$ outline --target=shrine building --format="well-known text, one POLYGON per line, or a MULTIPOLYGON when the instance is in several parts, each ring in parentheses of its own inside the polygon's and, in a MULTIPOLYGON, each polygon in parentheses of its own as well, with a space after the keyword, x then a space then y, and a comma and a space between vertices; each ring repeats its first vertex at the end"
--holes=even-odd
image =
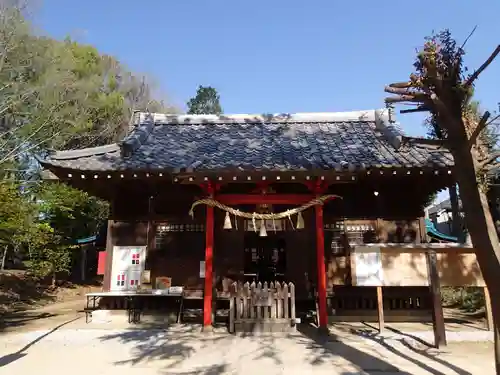
MULTIPOLYGON (((231 284, 250 282, 293 284, 297 308, 317 305, 318 326, 326 327, 329 318, 364 319, 377 316, 377 287, 382 287, 387 317, 431 316, 432 303, 427 281, 410 282, 405 277, 412 278, 410 248, 427 246, 424 210, 430 195, 454 184, 453 159, 449 153, 424 139, 405 136, 389 109, 336 113, 305 113, 274 115, 183 115, 136 113, 130 133, 121 142, 93 148, 54 152, 41 162, 53 178, 110 202, 106 249, 99 264, 104 273, 104 292, 182 287, 184 296, 203 301, 203 325, 213 324, 216 301, 230 293, 231 284), (384 281, 379 286, 353 257, 357 247, 361 253, 375 247, 400 249, 385 258, 384 281)), ((426 266, 424 256, 412 264, 413 269, 426 266)))

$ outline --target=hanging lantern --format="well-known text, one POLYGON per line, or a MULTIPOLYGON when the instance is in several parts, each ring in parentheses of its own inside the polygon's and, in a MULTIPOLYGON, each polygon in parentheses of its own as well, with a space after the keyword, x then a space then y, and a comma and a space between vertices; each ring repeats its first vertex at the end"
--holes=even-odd
POLYGON ((232 229, 232 226, 229 214, 229 212, 226 212, 223 228, 227 230, 232 229))
POLYGON ((259 236, 262 237, 266 237, 267 235, 266 227, 265 222, 266 221, 262 220, 261 221, 259 236))
POLYGON ((300 211, 297 216, 297 223, 296 228, 299 229, 304 229, 305 226, 303 217, 300 211))

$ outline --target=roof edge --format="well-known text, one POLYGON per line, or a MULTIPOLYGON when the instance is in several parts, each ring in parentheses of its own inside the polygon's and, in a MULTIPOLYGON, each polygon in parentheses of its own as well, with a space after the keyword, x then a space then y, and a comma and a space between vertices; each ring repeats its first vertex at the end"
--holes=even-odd
POLYGON ((120 151, 120 146, 116 143, 107 145, 94 147, 75 150, 59 151, 54 152, 49 155, 49 159, 56 160, 66 160, 103 154, 120 151))
POLYGON ((140 112, 136 118, 136 126, 139 126, 152 117, 154 124, 196 124, 219 123, 253 123, 276 122, 344 122, 367 121, 376 121, 376 109, 342 112, 311 112, 288 114, 290 113, 262 114, 239 114, 217 115, 192 115, 184 114, 182 115, 140 112))

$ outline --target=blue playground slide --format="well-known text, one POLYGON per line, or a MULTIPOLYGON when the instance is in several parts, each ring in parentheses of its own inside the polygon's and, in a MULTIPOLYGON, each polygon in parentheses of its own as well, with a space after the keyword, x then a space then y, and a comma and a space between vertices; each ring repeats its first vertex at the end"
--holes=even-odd
POLYGON ((429 219, 426 218, 425 221, 427 234, 432 238, 440 241, 451 242, 458 242, 458 238, 456 237, 447 235, 438 231, 435 226, 433 222, 429 219))
POLYGON ((96 241, 97 236, 93 236, 89 237, 80 239, 77 239, 77 244, 86 244, 91 243, 95 241, 96 241))

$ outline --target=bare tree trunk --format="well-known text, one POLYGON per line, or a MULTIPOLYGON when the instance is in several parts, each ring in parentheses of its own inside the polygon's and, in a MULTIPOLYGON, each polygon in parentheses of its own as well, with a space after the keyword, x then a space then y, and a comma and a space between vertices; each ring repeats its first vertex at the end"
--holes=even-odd
POLYGON ((496 374, 500 375, 500 347, 498 331, 499 329, 498 324, 500 321, 500 283, 498 283, 498 276, 500 273, 500 246, 495 225, 492 218, 486 193, 476 182, 476 170, 473 155, 464 147, 452 151, 456 165, 461 167, 456 169, 456 177, 460 190, 461 200, 465 215, 465 220, 482 274, 487 286, 491 293, 491 298, 492 312, 494 320, 496 374))
POLYGON ((4 248, 3 256, 2 257, 1 270, 4 270, 5 268, 6 258, 8 249, 8 245, 5 245, 4 248))
POLYGON ((460 242, 465 242, 464 234, 461 217, 460 216, 458 198, 456 186, 455 183, 449 187, 449 191, 450 201, 452 213, 452 234, 458 238, 460 242))

